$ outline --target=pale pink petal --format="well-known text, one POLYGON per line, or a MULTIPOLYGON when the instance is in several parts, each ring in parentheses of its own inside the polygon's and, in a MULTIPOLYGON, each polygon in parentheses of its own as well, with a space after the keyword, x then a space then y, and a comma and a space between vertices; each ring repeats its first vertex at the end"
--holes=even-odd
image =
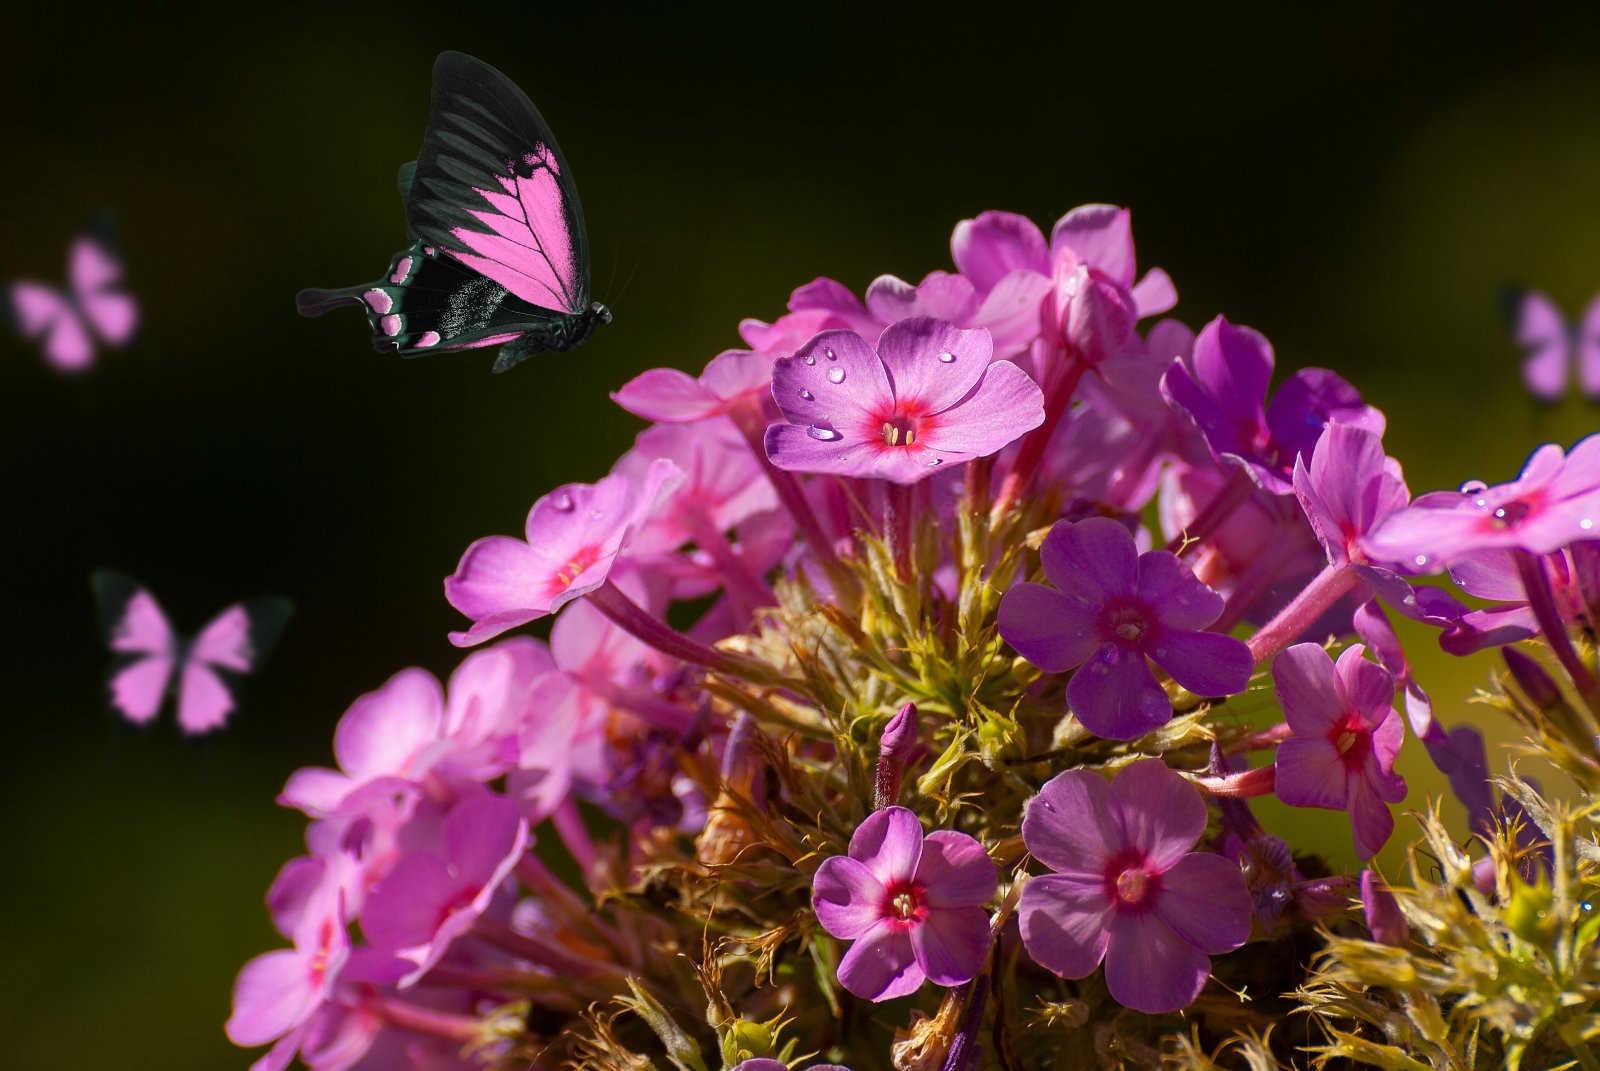
POLYGON ((1179 936, 1202 951, 1213 955, 1233 951, 1244 944, 1251 932, 1252 899, 1238 864, 1222 855, 1196 852, 1186 855, 1162 875, 1160 890, 1153 909, 1179 936))
POLYGON ((446 701, 442 687, 432 674, 420 668, 407 668, 395 674, 379 688, 356 699, 341 718, 334 735, 334 754, 342 770, 357 782, 388 775, 407 777, 411 760, 438 737, 446 701))
POLYGON ((918 989, 926 979, 925 972, 917 962, 909 935, 903 927, 890 922, 882 922, 855 942, 845 954, 838 967, 838 978, 847 990, 863 999, 879 1002, 910 994, 918 989))
POLYGON ((810 427, 776 422, 768 427, 764 439, 764 451, 775 466, 789 471, 830 473, 835 475, 868 478, 878 475, 881 451, 873 443, 847 437, 829 427, 810 427))
POLYGON ((925 433, 923 441, 928 448, 966 458, 989 456, 1044 423, 1043 392, 1028 374, 1011 362, 999 361, 990 365, 975 391, 939 416, 938 426, 925 433))
POLYGON ((494 884, 520 855, 527 836, 526 826, 514 801, 487 791, 479 791, 456 803, 445 818, 442 836, 445 855, 461 882, 480 887, 494 884))
POLYGON ((910 934, 915 957, 928 979, 941 986, 954 986, 970 981, 979 970, 988 947, 989 921, 987 912, 979 906, 933 908, 922 921, 911 928, 910 934))
POLYGON ((1158 872, 1166 871, 1189 853, 1205 830, 1208 812, 1198 790, 1158 758, 1139 759, 1118 772, 1109 787, 1109 804, 1122 829, 1123 843, 1144 852, 1148 864, 1158 872))
POLYGON ((910 879, 915 872, 922 851, 923 831, 917 816, 906 807, 892 806, 874 812, 854 831, 849 846, 849 856, 863 863, 880 882, 886 885, 910 879))
POLYGON ((1041 334, 1045 299, 1049 297, 1053 284, 1050 275, 1027 269, 1017 269, 1001 279, 984 299, 971 320, 972 326, 986 328, 992 335, 995 353, 999 356, 1012 356, 1020 353, 1041 334))
POLYGON ((248 962, 240 972, 235 983, 232 1014, 225 1027, 229 1040, 240 1047, 253 1047, 271 1041, 299 1025, 314 1006, 317 995, 307 960, 296 950, 282 949, 261 955, 248 962))
POLYGON ((872 928, 883 916, 884 886, 863 863, 847 856, 832 856, 822 862, 813 879, 813 908, 820 923, 832 936, 845 940, 853 940, 872 928))
POLYGON ((966 834, 950 830, 940 830, 928 834, 923 841, 922 853, 913 879, 925 888, 925 901, 934 908, 981 906, 994 894, 997 884, 996 868, 980 842, 966 834))
POLYGON ((499 535, 480 538, 466 549, 454 574, 445 580, 445 596, 452 606, 475 621, 471 629, 450 635, 452 642, 462 646, 484 641, 505 631, 544 616, 568 601, 569 597, 552 598, 548 593, 548 567, 544 557, 520 540, 499 535))
POLYGON ((386 951, 396 952, 425 944, 431 940, 457 889, 445 862, 432 853, 422 852, 403 856, 371 891, 362 908, 361 927, 371 945, 386 951))
POLYGON ((778 358, 773 367, 772 397, 787 420, 796 426, 832 428, 843 433, 861 426, 878 407, 889 407, 894 395, 887 372, 870 344, 852 331, 833 330, 822 332, 801 346, 792 357, 778 358))
POLYGON ((1199 995, 1210 975, 1210 959, 1205 953, 1179 936, 1154 913, 1139 915, 1119 913, 1113 922, 1105 958, 1107 987, 1113 998, 1125 1007, 1148 1014, 1170 1013, 1188 1006, 1199 995))
POLYGON ((1085 977, 1094 971, 1105 955, 1110 935, 1111 904, 1104 894, 1104 881, 1098 878, 1083 879, 1057 874, 1048 874, 1031 878, 1023 889, 1018 908, 1020 935, 1030 957, 1041 966, 1065 978, 1076 979, 1085 977))
POLYGON ((659 368, 648 370, 631 380, 611 396, 623 409, 646 420, 669 422, 683 422, 704 419, 721 411, 722 402, 693 377, 677 369, 659 368))
POLYGON ((1162 268, 1155 268, 1148 271, 1130 290, 1139 318, 1162 314, 1173 308, 1179 299, 1176 288, 1169 275, 1162 268))

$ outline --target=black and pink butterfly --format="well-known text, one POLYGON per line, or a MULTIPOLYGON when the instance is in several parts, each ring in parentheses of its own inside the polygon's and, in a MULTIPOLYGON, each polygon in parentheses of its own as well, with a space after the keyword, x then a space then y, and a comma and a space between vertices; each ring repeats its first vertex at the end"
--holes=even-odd
POLYGON ((258 598, 226 607, 192 637, 178 635, 155 597, 135 579, 102 569, 91 575, 91 587, 97 600, 103 636, 115 659, 109 685, 111 705, 128 721, 141 726, 154 720, 169 693, 176 691, 177 724, 185 734, 198 735, 223 727, 235 707, 234 680, 254 672, 275 644, 293 610, 289 600, 273 597, 258 598))
POLYGON ((412 244, 393 258, 385 275, 372 283, 340 289, 306 289, 296 296, 300 314, 315 317, 349 300, 362 304, 374 336, 374 349, 406 355, 502 346, 493 368, 501 372, 539 352, 571 350, 612 317, 605 304, 590 301, 590 271, 587 238, 573 174, 543 118, 522 90, 496 68, 463 53, 445 52, 435 61, 430 113, 417 160, 400 168, 399 185, 412 244))
POLYGON ((108 226, 102 222, 74 239, 68 252, 66 289, 40 282, 21 279, 8 286, 9 310, 20 334, 38 340, 47 362, 58 371, 81 372, 92 366, 99 346, 114 348, 124 346, 135 333, 139 317, 138 305, 123 286, 123 266, 108 226))
POLYGON ((1516 344, 1524 350, 1522 373, 1527 389, 1539 400, 1558 403, 1566 394, 1575 369, 1578 389, 1589 401, 1600 402, 1600 294, 1591 300, 1578 320, 1570 323, 1554 301, 1542 292, 1524 288, 1505 288, 1500 295, 1516 344))

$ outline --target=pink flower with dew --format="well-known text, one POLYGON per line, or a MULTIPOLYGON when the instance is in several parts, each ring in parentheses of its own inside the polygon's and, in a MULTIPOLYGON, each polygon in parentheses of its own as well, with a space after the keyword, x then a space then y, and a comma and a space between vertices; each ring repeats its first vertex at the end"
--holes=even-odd
POLYGON ((1387 518, 1363 543, 1368 553, 1376 559, 1401 562, 1420 570, 1439 571, 1481 552, 1521 550, 1535 554, 1548 554, 1600 535, 1600 434, 1576 442, 1569 454, 1556 444, 1546 444, 1533 453, 1516 480, 1491 487, 1474 481, 1458 492, 1435 492, 1419 497, 1410 507, 1387 518))
POLYGON ((675 486, 680 474, 672 463, 663 459, 651 463, 637 479, 617 473, 606 477, 594 485, 568 484, 539 499, 529 512, 524 541, 499 535, 480 539, 467 548, 454 574, 445 580, 445 594, 450 604, 474 621, 470 629, 450 634, 451 643, 470 646, 547 615, 602 585, 633 534, 675 486))
POLYGON ((970 836, 952 830, 925 834, 914 812, 894 805, 872 814, 853 833, 847 855, 825 859, 813 879, 813 905, 820 923, 834 938, 854 942, 839 964, 838 979, 850 993, 871 1001, 883 1001, 915 992, 926 980, 947 988, 970 981, 981 967, 988 943, 989 919, 984 906, 997 888, 996 870, 981 845, 970 836))
POLYGON ((773 396, 788 423, 771 425, 766 432, 766 450, 774 465, 787 470, 884 479, 899 484, 917 483, 944 466, 992 454, 1043 421, 1042 392, 1027 374, 1005 360, 991 364, 992 348, 987 331, 964 331, 941 321, 919 318, 896 323, 884 331, 876 349, 854 332, 826 331, 774 366, 773 396))
POLYGON ((371 892, 361 919, 362 930, 373 948, 409 962, 415 966, 399 980, 402 987, 414 984, 441 959, 454 941, 470 931, 528 847, 529 832, 514 802, 484 790, 461 799, 446 813, 435 849, 408 851, 371 892))
POLYGON ((1336 663, 1319 644, 1303 643, 1288 647, 1273 660, 1272 671, 1275 687, 1293 736, 1278 747, 1276 758, 1276 795, 1287 805, 1348 810, 1358 855, 1365 860, 1378 852, 1392 833, 1394 822, 1388 805, 1405 799, 1406 783, 1393 769, 1404 735, 1403 724, 1393 706, 1395 679, 1386 669, 1364 658, 1365 648, 1358 644, 1345 649, 1336 663))
POLYGON ((293 947, 265 953, 246 963, 235 983, 232 1014, 225 1027, 229 1040, 242 1047, 254 1047, 276 1040, 303 1025, 324 1001, 350 954, 343 899, 330 865, 319 859, 301 859, 289 862, 275 881, 268 900, 275 927, 293 942, 293 947))
POLYGON ((1095 773, 1071 769, 1049 780, 1026 808, 1021 831, 1029 852, 1054 873, 1032 878, 1023 889, 1018 911, 1022 941, 1033 961, 1068 979, 1084 978, 1104 962, 1106 984, 1113 998, 1128 1008, 1154 1015, 1176 1011, 1192 1003, 1210 977, 1211 956, 1239 949, 1251 932, 1251 897, 1237 864, 1221 856, 1192 850, 1207 826, 1207 809, 1197 790, 1158 759, 1146 758, 1124 767, 1109 784, 1095 773))
POLYGON ((1002 598, 996 619, 1002 637, 1030 663, 1051 674, 1077 669, 1066 690, 1072 711, 1092 733, 1111 739, 1133 739, 1166 723, 1172 716, 1172 703, 1148 666, 1151 658, 1186 689, 1204 696, 1225 696, 1244 690, 1253 666, 1247 647, 1235 638, 1203 630, 1223 611, 1223 598, 1197 580, 1177 556, 1165 551, 1138 552, 1134 538, 1122 524, 1105 517, 1092 517, 1078 522, 1060 522, 1051 529, 1041 549, 1041 563, 1054 588, 1030 582, 1016 583, 1002 598))
POLYGON ((401 839, 416 824, 437 820, 438 805, 426 797, 420 786, 400 778, 379 778, 368 781, 346 795, 332 812, 309 823, 306 833, 306 845, 313 856, 326 862, 341 891, 347 917, 358 918, 370 891, 402 854, 401 839))

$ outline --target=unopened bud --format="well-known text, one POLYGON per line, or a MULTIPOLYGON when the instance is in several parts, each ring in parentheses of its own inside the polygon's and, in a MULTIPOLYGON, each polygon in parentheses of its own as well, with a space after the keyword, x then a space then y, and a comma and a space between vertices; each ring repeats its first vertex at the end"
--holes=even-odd
POLYGON ((1361 900, 1367 927, 1374 941, 1384 944, 1400 946, 1406 942, 1409 929, 1397 900, 1373 870, 1367 869, 1361 873, 1360 884, 1361 900))
POLYGON ((881 735, 875 782, 875 807, 880 809, 896 803, 903 775, 910 760, 920 741, 920 728, 916 705, 908 701, 887 723, 881 735))
POLYGON ((1137 311, 1128 293, 1106 274, 1081 262, 1067 250, 1063 250, 1054 271, 1055 294, 1046 314, 1054 320, 1050 325, 1061 342, 1088 364, 1093 365, 1124 352, 1133 340, 1137 311))
POLYGON ((1512 647, 1502 648, 1502 654, 1507 667, 1519 687, 1533 705, 1541 711, 1548 711, 1562 704, 1563 700, 1558 686, 1551 676, 1535 659, 1512 647))

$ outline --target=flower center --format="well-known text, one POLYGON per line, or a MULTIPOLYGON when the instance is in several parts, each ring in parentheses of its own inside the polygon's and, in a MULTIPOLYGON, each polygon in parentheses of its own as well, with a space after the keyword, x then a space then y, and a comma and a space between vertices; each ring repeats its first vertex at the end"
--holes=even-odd
POLYGON ((1371 749, 1371 732, 1356 713, 1346 713, 1330 730, 1328 737, 1346 766, 1353 768, 1361 764, 1371 749))
POLYGON ((1513 500, 1497 508, 1493 511, 1490 523, 1496 528, 1504 530, 1516 529, 1533 511, 1533 506, 1528 502, 1521 500, 1513 500))
POLYGON ((1103 633, 1108 640, 1130 647, 1139 647, 1152 626, 1147 614, 1143 607, 1131 605, 1109 606, 1102 617, 1103 633))
POLYGON ((907 925, 920 921, 926 914, 921 887, 911 882, 897 882, 887 887, 881 910, 883 915, 891 921, 907 925))
POLYGON ((899 446, 910 447, 916 445, 917 427, 918 421, 900 413, 882 421, 880 430, 884 444, 891 447, 899 446))
POLYGON ((1153 904, 1161 888, 1161 874, 1150 868, 1147 856, 1137 849, 1129 848, 1115 854, 1107 863, 1103 873, 1105 895, 1119 908, 1138 914, 1148 910, 1153 904))
POLYGON ((547 586, 549 595, 557 595, 563 593, 587 570, 600 559, 600 550, 593 546, 583 546, 572 557, 551 576, 547 586))
POLYGON ((1150 877, 1142 868, 1128 868, 1118 875, 1115 883, 1117 895, 1124 903, 1137 904, 1143 901, 1149 893, 1150 877))

